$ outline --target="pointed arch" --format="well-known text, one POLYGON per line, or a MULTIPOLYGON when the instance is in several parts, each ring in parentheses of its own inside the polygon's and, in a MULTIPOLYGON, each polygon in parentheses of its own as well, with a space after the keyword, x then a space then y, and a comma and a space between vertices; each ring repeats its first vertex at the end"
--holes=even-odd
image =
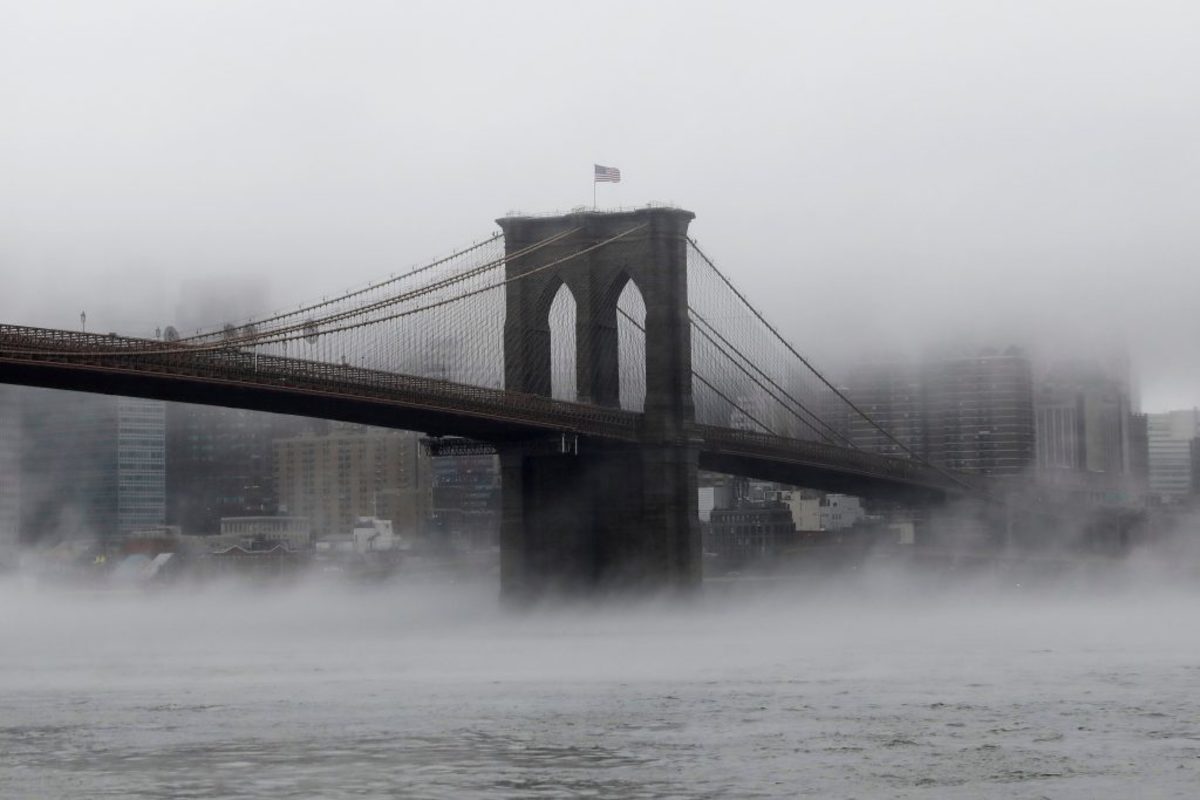
POLYGON ((569 287, 560 279, 547 287, 546 307, 546 328, 549 334, 550 360, 550 393, 552 398, 573 401, 578 398, 577 377, 577 305, 575 296, 569 287))
POLYGON ((646 391, 646 307, 643 295, 635 280, 626 273, 622 274, 609 290, 616 308, 617 326, 619 400, 621 409, 638 412, 644 411, 646 391))

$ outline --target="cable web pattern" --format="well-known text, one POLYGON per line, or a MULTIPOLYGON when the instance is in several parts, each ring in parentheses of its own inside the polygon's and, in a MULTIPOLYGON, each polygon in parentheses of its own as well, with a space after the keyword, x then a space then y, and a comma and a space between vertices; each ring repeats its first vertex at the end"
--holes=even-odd
MULTIPOLYGON (((564 230, 509 254, 499 233, 422 267, 341 295, 264 317, 224 324, 182 339, 169 328, 163 341, 127 340, 118 349, 122 357, 214 353, 340 367, 490 389, 505 388, 505 300, 512 283, 549 270, 587 269, 586 255, 645 228, 637 224, 602 241, 574 240, 579 228, 564 230)), ((693 240, 687 240, 688 293, 693 387, 697 423, 850 448, 844 421, 852 414, 879 428, 784 339, 747 300, 693 240)), ((540 392, 560 400, 642 411, 646 392, 646 305, 632 279, 621 286, 614 323, 579 325, 575 298, 562 282, 547 303, 544 321, 534 326, 516 346, 526 360, 549 359, 549 384, 540 392), (592 363, 609 364, 595 374, 580 369, 581 354, 592 363), (587 374, 592 396, 582 396, 580 378, 587 374)), ((649 257, 634 245, 630 258, 649 257)), ((77 355, 96 356, 91 348, 77 355)))
POLYGON ((504 248, 502 238, 497 235, 431 264, 330 300, 324 300, 262 319, 228 324, 179 341, 180 345, 194 347, 233 347, 266 355, 345 365, 499 389, 503 381, 503 284, 504 248))
POLYGON ((692 369, 697 421, 705 424, 761 432, 789 438, 850 445, 843 432, 823 418, 821 411, 829 406, 831 393, 820 374, 796 357, 781 338, 772 332, 749 303, 740 295, 694 241, 689 241, 688 254, 689 311, 692 327, 692 369))
MULTIPOLYGON (((76 375, 86 368, 106 376, 121 374, 254 387, 299 403, 312 396, 382 404, 406 410, 421 429, 482 438, 571 433, 630 441, 639 439, 647 387, 647 305, 633 278, 612 281, 612 258, 607 259, 609 285, 588 282, 589 255, 620 240, 620 258, 644 266, 654 257, 639 233, 648 227, 633 220, 628 228, 606 231, 604 240, 568 227, 510 253, 499 233, 422 267, 331 299, 181 337, 170 328, 160 340, 0 325, 0 362, 27 366, 63 364, 76 375), (527 302, 520 326, 506 326, 506 315, 517 298, 527 302), (580 292, 592 317, 583 320, 567 282, 580 292), (520 391, 508 390, 516 374, 520 391)), ((899 482, 962 488, 964 481, 915 457, 815 369, 747 300, 693 240, 686 247, 693 398, 697 422, 708 448, 749 457, 815 462, 899 482), (899 461, 853 449, 845 425, 855 414, 914 460, 899 461)))

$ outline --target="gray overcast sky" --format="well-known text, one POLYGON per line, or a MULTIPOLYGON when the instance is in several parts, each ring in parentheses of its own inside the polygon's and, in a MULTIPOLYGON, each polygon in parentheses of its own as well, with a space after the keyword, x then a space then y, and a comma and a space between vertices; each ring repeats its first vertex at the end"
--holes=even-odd
POLYGON ((970 337, 984 342, 1037 341, 1045 348, 1127 341, 1150 410, 1200 403, 1200 4, 1193 2, 610 2, 606 3, 32 2, 0 2, 0 320, 74 327, 83 307, 95 327, 144 332, 173 320, 181 299, 227 279, 273 307, 333 292, 424 261, 491 232, 493 219, 509 210, 546 211, 590 203, 592 162, 621 167, 625 182, 600 187, 602 205, 669 201, 696 211, 696 237, 800 347, 828 365, 861 351, 970 337))

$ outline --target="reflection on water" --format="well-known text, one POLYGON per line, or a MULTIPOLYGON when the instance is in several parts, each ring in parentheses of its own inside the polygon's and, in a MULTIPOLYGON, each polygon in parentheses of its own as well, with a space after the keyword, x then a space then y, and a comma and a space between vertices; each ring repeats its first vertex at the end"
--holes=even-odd
POLYGON ((266 595, 225 589, 194 594, 83 596, 0 587, 0 795, 6 798, 77 797, 609 797, 1194 797, 1200 768, 1200 641, 1191 634, 1198 594, 1182 591, 1081 592, 1053 597, 970 587, 935 592, 887 581, 845 592, 782 590, 756 595, 710 597, 692 607, 659 604, 507 614, 496 608, 492 586, 344 591, 305 589, 266 595))

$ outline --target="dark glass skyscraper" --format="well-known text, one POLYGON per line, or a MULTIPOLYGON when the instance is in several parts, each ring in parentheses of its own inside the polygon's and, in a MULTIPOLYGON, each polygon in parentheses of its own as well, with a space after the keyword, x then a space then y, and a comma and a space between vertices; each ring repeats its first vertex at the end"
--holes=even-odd
POLYGON ((22 531, 28 540, 91 537, 108 546, 132 531, 165 524, 165 413, 161 402, 29 388, 22 393, 25 434, 23 446, 22 531))

